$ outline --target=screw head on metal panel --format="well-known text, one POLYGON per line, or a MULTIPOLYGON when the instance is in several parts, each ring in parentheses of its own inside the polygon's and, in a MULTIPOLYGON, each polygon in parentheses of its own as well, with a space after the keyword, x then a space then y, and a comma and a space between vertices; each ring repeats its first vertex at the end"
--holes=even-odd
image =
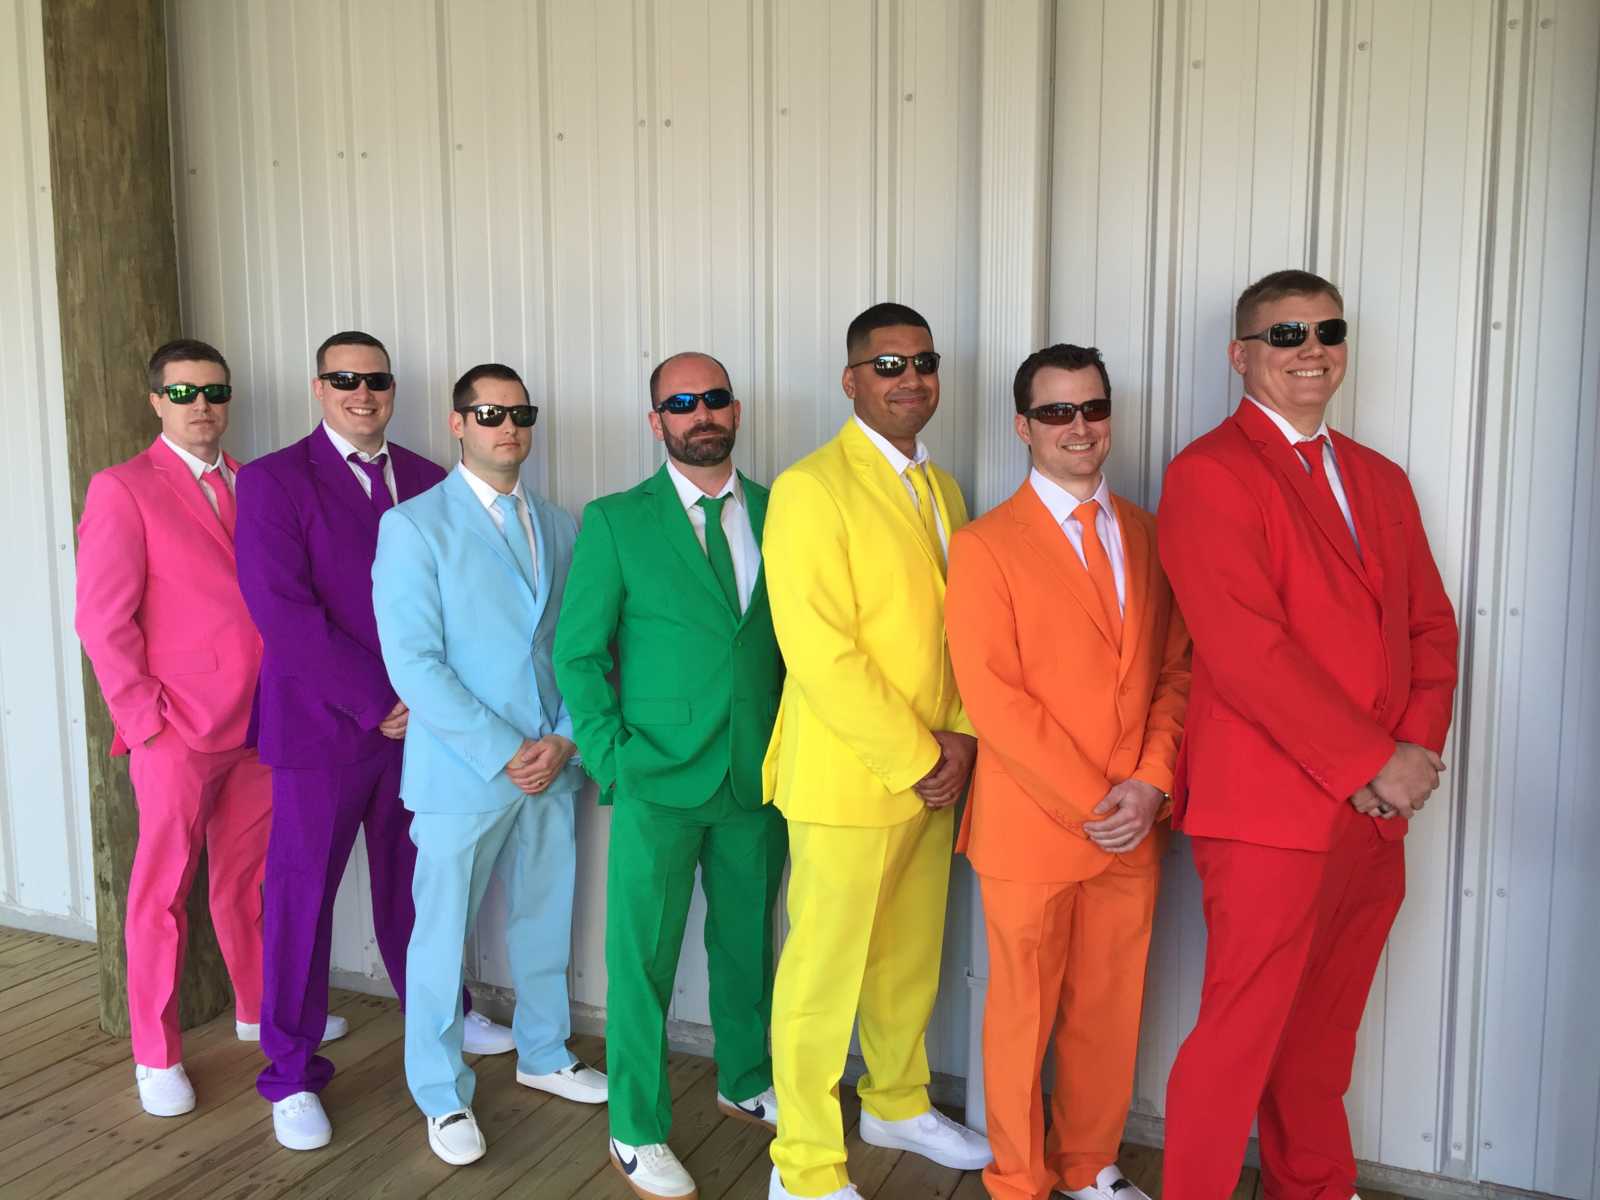
POLYGON ((914 93, 910 92, 906 92, 904 96, 904 100, 908 102, 913 101, 914 97, 914 93))
POLYGON ((1477 609, 1477 614, 1481 616, 1487 616, 1487 609, 1481 607, 1477 609))
POLYGON ((1470 888, 1466 888, 1463 892, 1464 897, 1468 898, 1472 898, 1474 895, 1474 890, 1470 888))
POLYGON ((455 150, 459 151, 463 150, 463 143, 459 142, 455 144, 455 150))
POLYGON ((1508 28, 1515 30, 1520 27, 1520 20, 1514 18, 1507 21, 1508 28))
POLYGON ((1203 59, 1193 59, 1191 65, 1192 69, 1198 70, 1203 66, 1203 59))
POLYGON ((564 141, 564 132, 557 132, 555 135, 555 140, 560 141, 564 141))
POLYGON ((1520 609, 1516 607, 1512 607, 1509 611, 1510 616, 1515 617, 1520 616, 1520 609))
POLYGON ((1430 1143, 1433 1139, 1433 1134, 1430 1132, 1424 1131, 1421 1136, 1422 1140, 1426 1143, 1430 1143))
POLYGON ((1496 896, 1503 899, 1507 893, 1504 887, 1496 889, 1496 896))
POLYGON ((1368 49, 1369 45, 1368 41, 1362 41, 1357 44, 1357 50, 1363 52, 1368 49))
POLYGON ((1540 21, 1540 27, 1543 29, 1550 29, 1555 23, 1554 18, 1546 17, 1540 21))
POLYGON ((1491 322, 1492 329, 1497 330, 1503 329, 1503 322, 1498 320, 1491 322))
POLYGON ((191 177, 197 175, 197 169, 193 168, 188 169, 188 173, 191 177))
POLYGON ((672 118, 665 118, 662 124, 666 127, 672 127, 672 118))
POLYGON ((1492 1150, 1493 1148, 1493 1142, 1489 1140, 1485 1140, 1482 1144, 1485 1149, 1492 1150))
POLYGON ((785 107, 780 107, 779 112, 781 116, 787 116, 789 111, 788 106, 783 106, 785 107))
POLYGON ((345 152, 341 150, 342 151, 337 152, 337 158, 341 160, 345 158, 345 152))
POLYGON ((1463 1142, 1456 1141, 1452 1143, 1452 1149, 1458 1152, 1463 1150, 1463 1142))
POLYGON ((647 122, 645 118, 639 118, 637 123, 638 127, 642 128, 646 126, 647 122))
POLYGON ((360 156, 362 160, 368 158, 368 152, 361 152, 360 156))

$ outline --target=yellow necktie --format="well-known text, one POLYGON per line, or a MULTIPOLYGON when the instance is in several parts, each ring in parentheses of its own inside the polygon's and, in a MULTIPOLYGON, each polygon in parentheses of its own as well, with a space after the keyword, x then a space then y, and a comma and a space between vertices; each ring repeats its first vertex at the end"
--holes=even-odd
POLYGON ((938 529, 935 506, 925 466, 917 463, 907 467, 906 474, 910 481, 916 496, 920 520, 943 573, 946 568, 946 561, 938 529))

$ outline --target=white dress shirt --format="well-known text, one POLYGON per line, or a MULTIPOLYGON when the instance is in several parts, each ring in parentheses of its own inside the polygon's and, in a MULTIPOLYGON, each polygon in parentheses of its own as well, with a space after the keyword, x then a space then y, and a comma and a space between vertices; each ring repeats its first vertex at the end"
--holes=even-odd
MULTIPOLYGON (((496 503, 497 498, 504 494, 466 468, 464 464, 458 464, 455 470, 461 475, 485 509, 501 535, 505 536, 503 511, 496 503)), ((539 570, 538 550, 528 504, 519 480, 510 493, 517 500, 517 512, 528 546, 535 577, 533 583, 536 589, 539 570)))
MULTIPOLYGON (((185 449, 162 433, 160 438, 185 464, 198 484, 203 472, 214 469, 218 470, 230 492, 236 492, 233 474, 226 465, 220 449, 214 463, 207 463, 185 449)), ((200 490, 214 514, 218 516, 216 499, 209 488, 201 485, 200 490)))
POLYGON ((356 464, 347 462, 353 452, 362 461, 373 462, 381 455, 388 455, 384 464, 384 476, 392 499, 398 504, 398 496, 394 476, 393 457, 385 440, 378 450, 370 454, 360 450, 330 427, 325 420, 322 427, 341 458, 345 459, 349 468, 367 496, 371 498, 371 481, 367 473, 356 464))
MULTIPOLYGON (((934 494, 936 486, 931 470, 931 456, 925 444, 919 439, 916 443, 914 457, 909 458, 879 433, 868 425, 858 415, 853 417, 860 429, 884 456, 904 486, 914 509, 920 513, 920 506, 913 483, 906 473, 913 468, 921 469, 924 473, 930 496, 934 494)), ((943 549, 948 553, 949 533, 946 529, 937 502, 935 502, 935 523, 943 549)))
MULTIPOLYGON (((1120 612, 1125 613, 1126 591, 1123 541, 1107 479, 1103 473, 1098 488, 1091 498, 1099 505, 1094 529, 1111 565, 1120 612)), ((1083 545, 1084 529, 1074 512, 1082 502, 1035 468, 1030 473, 1029 482, 1071 545, 1080 561, 1087 567, 1083 545)))
MULTIPOLYGON (((761 564, 760 550, 755 538, 737 471, 733 469, 724 484, 711 498, 731 496, 731 501, 724 504, 721 513, 721 524, 730 549, 741 612, 748 608, 761 564)), ((667 471, 703 551, 706 545, 706 512, 697 502, 708 494, 683 475, 669 458, 667 462, 667 471)))
MULTIPOLYGON (((1246 394, 1245 398, 1259 409, 1280 431, 1292 447, 1319 437, 1328 438, 1322 445, 1323 462, 1333 496, 1359 552, 1360 540, 1355 527, 1349 502, 1343 487, 1336 457, 1333 452, 1331 439, 1325 420, 1320 424, 1316 432, 1309 438, 1302 434, 1280 414, 1246 394)), ((1311 469, 1296 450, 1296 457, 1305 472, 1310 475, 1311 469)))

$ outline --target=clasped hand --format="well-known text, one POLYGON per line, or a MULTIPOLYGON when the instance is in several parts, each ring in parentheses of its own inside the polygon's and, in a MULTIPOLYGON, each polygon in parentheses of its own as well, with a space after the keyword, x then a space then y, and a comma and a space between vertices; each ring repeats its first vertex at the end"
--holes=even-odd
POLYGON ((537 794, 543 792, 565 765, 577 748, 572 741, 560 735, 550 734, 538 739, 525 739, 505 768, 507 775, 520 790, 527 794, 537 794))
POLYGON ((970 735, 935 729, 932 734, 940 746, 940 757, 932 770, 912 787, 927 808, 935 810, 950 806, 959 799, 971 774, 975 760, 977 743, 970 735))
POLYGON ((1375 778, 1348 799, 1358 812, 1386 819, 1398 816, 1408 820, 1421 812, 1432 792, 1439 787, 1441 773, 1447 768, 1444 760, 1430 749, 1413 743, 1401 742, 1375 778))
POLYGON ((1112 853, 1126 853, 1134 849, 1148 836, 1164 799, 1163 793, 1151 784, 1135 779, 1129 779, 1114 785, 1092 811, 1103 819, 1084 823, 1084 833, 1100 848, 1112 853))

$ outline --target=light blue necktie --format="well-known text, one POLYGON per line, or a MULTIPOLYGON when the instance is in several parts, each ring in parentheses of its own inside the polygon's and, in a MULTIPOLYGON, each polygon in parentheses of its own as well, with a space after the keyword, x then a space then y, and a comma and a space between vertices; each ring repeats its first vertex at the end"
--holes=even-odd
POLYGON ((511 494, 501 494, 496 496, 494 503, 503 515, 501 531, 511 552, 531 590, 537 593, 537 584, 528 537, 520 519, 518 498, 511 494))

